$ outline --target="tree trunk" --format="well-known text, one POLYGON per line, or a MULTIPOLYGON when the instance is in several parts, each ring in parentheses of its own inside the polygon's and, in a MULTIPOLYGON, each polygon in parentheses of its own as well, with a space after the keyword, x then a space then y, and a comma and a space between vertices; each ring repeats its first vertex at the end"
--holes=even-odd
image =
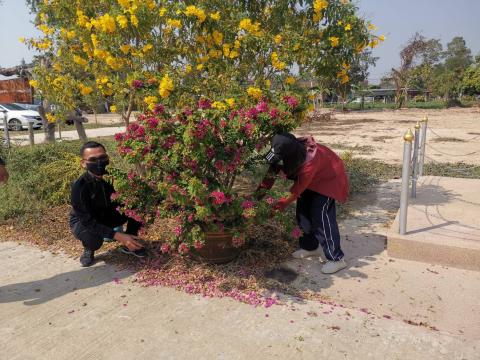
POLYGON ((74 124, 76 128, 79 138, 83 143, 87 142, 88 140, 83 123, 83 120, 80 118, 76 117, 75 119, 74 117, 74 124))
POLYGON ((44 100, 40 106, 38 110, 39 113, 42 119, 43 127, 44 127, 45 139, 44 141, 47 143, 55 143, 55 123, 51 123, 47 121, 46 114, 46 110, 49 106, 49 105, 48 101, 44 100))
POLYGON ((126 113, 122 114, 123 120, 124 118, 125 126, 128 127, 129 125, 129 120, 133 107, 135 93, 133 90, 130 94, 128 106, 126 113))

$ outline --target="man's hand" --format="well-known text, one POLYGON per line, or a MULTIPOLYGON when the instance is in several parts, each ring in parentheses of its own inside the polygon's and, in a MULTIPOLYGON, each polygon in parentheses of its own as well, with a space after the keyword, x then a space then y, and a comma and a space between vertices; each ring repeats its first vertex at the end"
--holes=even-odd
POLYGON ((130 250, 132 251, 137 250, 143 248, 143 246, 138 242, 139 238, 136 236, 128 234, 117 232, 116 232, 114 236, 114 239, 124 245, 130 250))
POLYGON ((0 183, 6 183, 8 180, 9 176, 8 171, 7 171, 5 166, 4 165, 0 165, 0 183))

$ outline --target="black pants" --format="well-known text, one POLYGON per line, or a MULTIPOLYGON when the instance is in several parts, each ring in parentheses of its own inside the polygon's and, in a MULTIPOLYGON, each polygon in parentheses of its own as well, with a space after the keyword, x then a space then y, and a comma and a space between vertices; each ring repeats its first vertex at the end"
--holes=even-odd
MULTIPOLYGON (((104 240, 102 236, 90 231, 88 227, 83 226, 79 221, 72 226, 72 232, 76 238, 82 242, 84 248, 94 251, 98 250, 103 244, 104 240)), ((138 222, 121 214, 117 213, 102 223, 107 226, 112 228, 120 226, 127 223, 126 234, 137 235, 139 230, 141 227, 141 223, 138 222)))
POLYGON ((302 229, 303 233, 299 240, 300 248, 310 251, 317 249, 320 244, 327 259, 337 261, 343 258, 344 254, 341 249, 340 244, 340 236, 336 216, 335 200, 310 190, 305 190, 297 200, 296 216, 299 227, 302 229))

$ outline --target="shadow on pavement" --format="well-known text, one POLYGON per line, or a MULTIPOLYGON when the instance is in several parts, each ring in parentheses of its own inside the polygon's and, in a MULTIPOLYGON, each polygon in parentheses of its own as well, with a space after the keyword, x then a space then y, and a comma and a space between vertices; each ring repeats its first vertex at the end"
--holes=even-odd
POLYGON ((0 287, 0 303, 6 303, 23 301, 25 305, 35 305, 42 304, 54 299, 75 291, 99 286, 112 281, 117 282, 131 275, 129 271, 116 271, 114 266, 104 264, 102 265, 90 267, 55 275, 49 278, 20 283, 9 284, 0 287))

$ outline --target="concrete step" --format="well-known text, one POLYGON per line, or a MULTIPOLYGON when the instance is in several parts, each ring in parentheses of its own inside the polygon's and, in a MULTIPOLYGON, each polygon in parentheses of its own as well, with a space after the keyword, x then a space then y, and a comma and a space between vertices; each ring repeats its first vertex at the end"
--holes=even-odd
POLYGON ((455 267, 465 269, 480 271, 480 180, 443 177, 428 176, 420 178, 417 189, 417 197, 409 199, 407 222, 407 232, 404 236, 399 234, 399 212, 387 234, 387 248, 389 256, 399 258, 455 267))

